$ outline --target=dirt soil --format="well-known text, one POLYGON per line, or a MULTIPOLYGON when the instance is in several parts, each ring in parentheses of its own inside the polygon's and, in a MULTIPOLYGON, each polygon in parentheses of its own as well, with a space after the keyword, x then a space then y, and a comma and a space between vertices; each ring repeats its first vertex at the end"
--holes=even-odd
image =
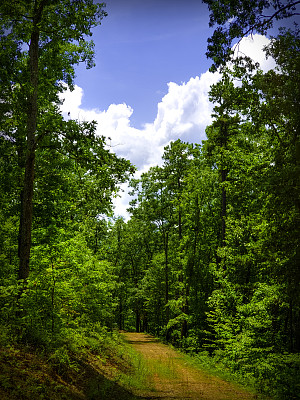
POLYGON ((190 399, 197 400, 241 400, 256 399, 255 395, 240 388, 219 378, 186 364, 183 355, 164 344, 160 343, 157 339, 150 335, 141 333, 123 333, 125 340, 133 346, 136 351, 140 352, 146 363, 149 364, 149 368, 153 375, 149 387, 152 386, 155 390, 143 391, 140 395, 144 398, 172 400, 186 400, 190 399))

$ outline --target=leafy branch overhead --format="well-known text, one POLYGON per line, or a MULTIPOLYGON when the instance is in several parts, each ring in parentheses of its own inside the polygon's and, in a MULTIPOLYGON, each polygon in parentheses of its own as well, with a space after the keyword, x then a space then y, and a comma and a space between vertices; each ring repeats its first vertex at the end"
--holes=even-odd
POLYGON ((210 16, 209 27, 217 26, 212 36, 208 40, 207 52, 206 54, 213 62, 211 69, 214 71, 219 67, 226 64, 233 52, 232 47, 236 39, 240 40, 247 35, 257 33, 264 35, 273 27, 275 21, 286 19, 300 15, 300 0, 276 0, 272 1, 268 0, 234 0, 218 2, 213 0, 202 0, 208 5, 210 12, 210 16))

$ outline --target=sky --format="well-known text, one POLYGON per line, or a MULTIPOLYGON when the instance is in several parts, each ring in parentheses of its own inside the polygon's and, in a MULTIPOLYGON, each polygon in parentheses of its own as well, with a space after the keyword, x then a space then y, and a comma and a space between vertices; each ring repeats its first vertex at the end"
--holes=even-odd
MULTIPOLYGON (((138 168, 136 178, 152 166, 161 164, 161 158, 165 146, 179 138, 184 142, 201 143, 205 138, 205 129, 211 122, 212 105, 208 100, 209 87, 220 78, 218 74, 209 72, 210 62, 205 55, 208 37, 212 35, 212 29, 208 27, 209 17, 207 6, 198 0, 106 0, 108 16, 104 18, 101 25, 94 30, 92 38, 95 43, 95 67, 89 70, 82 65, 76 68, 75 91, 65 93, 62 108, 63 116, 84 121, 96 120, 98 124, 97 132, 107 137, 107 142, 118 156, 128 159, 138 168)), ((260 63, 265 70, 274 66, 273 61, 265 59, 262 47, 268 44, 268 39, 263 36, 255 35, 242 40, 239 49, 260 63)), ((126 211, 130 197, 127 193, 127 185, 122 185, 121 197, 115 199, 115 214, 129 218, 126 211)))

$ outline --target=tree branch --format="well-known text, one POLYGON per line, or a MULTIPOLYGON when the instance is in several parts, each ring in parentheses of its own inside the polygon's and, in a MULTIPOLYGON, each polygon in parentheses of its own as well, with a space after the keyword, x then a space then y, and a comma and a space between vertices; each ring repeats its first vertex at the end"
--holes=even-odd
MULTIPOLYGON (((291 8, 297 5, 298 4, 300 4, 300 0, 298 0, 281 8, 276 11, 275 13, 270 16, 266 16, 266 17, 263 16, 261 17, 268 18, 267 20, 263 20, 262 22, 251 27, 243 34, 243 37, 250 33, 251 32, 256 28, 258 28, 270 22, 279 14, 283 11, 291 8)), ((294 15, 298 15, 298 13, 294 13, 296 14, 291 14, 294 15)))

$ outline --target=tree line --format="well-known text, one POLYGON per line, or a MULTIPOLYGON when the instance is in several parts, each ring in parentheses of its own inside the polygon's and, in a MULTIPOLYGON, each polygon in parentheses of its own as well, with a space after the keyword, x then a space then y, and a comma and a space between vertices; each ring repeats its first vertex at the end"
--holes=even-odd
POLYGON ((245 0, 220 3, 206 0, 211 12, 210 25, 219 24, 209 42, 207 55, 213 59, 212 71, 218 69, 222 77, 210 90, 210 100, 214 104, 212 124, 206 128, 207 139, 200 144, 186 143, 178 139, 165 148, 161 166, 152 167, 138 179, 131 179, 130 219, 112 218, 112 199, 121 183, 129 180, 135 170, 129 161, 116 156, 105 143, 105 137, 96 134, 96 122, 64 121, 59 108, 61 92, 74 85, 75 66, 82 61, 93 67, 93 42, 86 39, 106 15, 103 4, 94 4, 93 0, 19 1, 4 1, 0 6, 2 21, 0 35, 1 68, 0 161, 0 247, 1 251, 0 302, 3 341, 25 343, 37 346, 60 346, 68 342, 86 343, 91 337, 116 328, 150 332, 189 352, 213 358, 234 372, 253 380, 261 391, 281 399, 299 399, 300 304, 299 279, 300 196, 299 91, 299 28, 281 28, 265 50, 266 56, 274 58, 277 67, 264 73, 249 57, 232 57, 232 40, 252 32, 266 33, 274 21, 297 15, 297 1, 275 2, 264 1, 256 2, 245 0))
POLYGON ((223 69, 222 79, 211 88, 210 96, 215 106, 212 124, 206 128, 207 139, 200 145, 190 144, 177 140, 165 148, 162 166, 153 167, 138 179, 131 181, 133 199, 130 207, 131 217, 129 221, 117 220, 109 236, 107 252, 110 262, 114 264, 119 281, 117 319, 120 329, 145 330, 165 338, 173 344, 193 353, 206 351, 243 376, 253 376, 261 390, 267 393, 279 392, 279 398, 299 398, 298 373, 300 343, 299 250, 299 118, 298 108, 299 92, 299 74, 295 74, 299 59, 299 35, 285 29, 272 41, 266 52, 276 60, 277 68, 264 73, 258 68, 250 69, 249 60, 237 59, 232 67, 223 69))

